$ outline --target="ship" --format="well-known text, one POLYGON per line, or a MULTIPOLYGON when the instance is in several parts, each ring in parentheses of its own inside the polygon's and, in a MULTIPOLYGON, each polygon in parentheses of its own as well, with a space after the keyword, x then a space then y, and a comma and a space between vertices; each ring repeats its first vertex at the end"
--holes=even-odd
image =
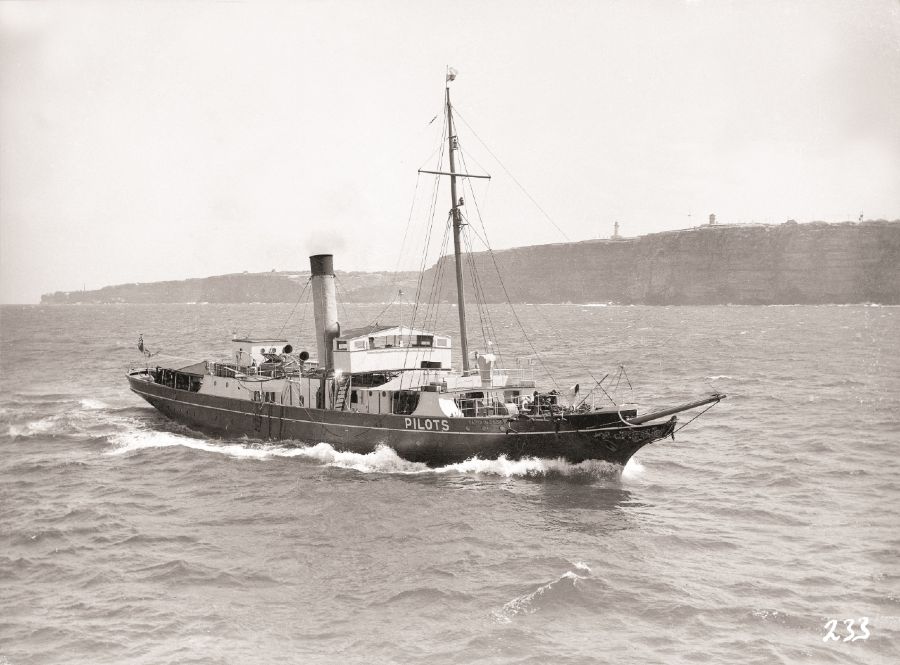
MULTIPOLYGON (((309 256, 316 356, 295 348, 285 337, 233 336, 230 354, 223 360, 164 359, 145 351, 142 336, 139 343, 145 361, 127 372, 130 389, 171 420, 212 435, 309 445, 325 442, 338 451, 369 454, 386 445, 404 460, 438 468, 472 459, 562 459, 575 465, 593 459, 624 466, 641 447, 675 435, 679 413, 717 404, 726 396, 717 392, 681 404, 640 414, 636 406, 613 403, 595 406, 593 389, 566 402, 559 390, 542 388, 535 379, 532 366, 505 367, 494 352, 469 352, 461 236, 464 223, 457 187, 462 178, 486 177, 459 171, 456 166, 457 139, 449 90, 456 73, 449 70, 445 90, 445 133, 449 170, 419 171, 450 179, 451 206, 448 219, 452 225, 459 335, 457 346, 451 336, 423 327, 378 324, 343 329, 338 319, 334 259, 330 253, 309 256)), ((593 386, 602 389, 602 379, 593 386)))

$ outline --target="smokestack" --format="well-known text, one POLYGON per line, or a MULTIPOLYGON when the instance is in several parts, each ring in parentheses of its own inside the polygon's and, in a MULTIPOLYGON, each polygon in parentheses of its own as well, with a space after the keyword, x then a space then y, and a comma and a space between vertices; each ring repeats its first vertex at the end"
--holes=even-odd
POLYGON ((310 256, 311 276, 319 367, 329 372, 334 370, 332 348, 334 339, 340 335, 340 325, 337 320, 337 308, 333 264, 333 256, 328 254, 310 256))

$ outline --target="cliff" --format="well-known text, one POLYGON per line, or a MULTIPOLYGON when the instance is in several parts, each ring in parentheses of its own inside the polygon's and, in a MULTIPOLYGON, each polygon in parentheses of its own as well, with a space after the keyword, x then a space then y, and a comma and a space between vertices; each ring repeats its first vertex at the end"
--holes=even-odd
MULTIPOLYGON (((511 302, 614 302, 626 304, 816 304, 869 302, 900 305, 900 221, 878 221, 837 223, 717 225, 618 240, 596 240, 519 248, 474 255, 479 287, 487 303, 505 301, 504 286, 511 302), (500 283, 494 261, 503 279, 500 283)), ((429 284, 443 271, 438 291, 442 300, 455 299, 451 257, 445 257, 426 277, 429 284)), ((475 286, 466 270, 467 294, 474 293, 475 286)))
MULTIPOLYGON (((900 221, 875 221, 838 223, 715 225, 616 240, 598 240, 517 248, 473 255, 478 285, 466 269, 467 301, 478 291, 485 302, 521 302, 616 302, 626 304, 812 304, 869 302, 900 305, 900 221)), ((274 272, 270 273, 244 273, 190 280, 113 286, 94 291, 59 292, 41 297, 44 304, 60 303, 296 302, 309 272, 274 272)), ((409 299, 416 293, 416 273, 338 273, 338 297, 347 302, 384 302, 392 300, 400 287, 409 299)), ((423 299, 456 300, 452 257, 444 257, 423 276, 423 299)))
MULTIPOLYGON (((238 273, 212 277, 150 283, 133 283, 105 287, 98 290, 58 292, 41 296, 41 304, 108 303, 184 303, 197 302, 220 303, 252 303, 297 302, 309 276, 309 272, 272 272, 265 273, 238 273)), ((339 297, 346 302, 373 302, 392 301, 400 287, 406 293, 414 293, 419 274, 413 272, 385 273, 338 272, 336 276, 339 297)))

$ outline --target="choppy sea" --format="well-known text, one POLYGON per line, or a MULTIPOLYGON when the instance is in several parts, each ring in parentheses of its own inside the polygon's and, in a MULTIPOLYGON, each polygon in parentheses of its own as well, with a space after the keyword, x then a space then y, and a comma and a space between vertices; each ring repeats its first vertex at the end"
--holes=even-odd
MULTIPOLYGON (((680 402, 716 389, 730 397, 670 439, 644 449, 624 469, 600 463, 573 466, 557 460, 476 460, 435 470, 403 462, 388 448, 366 456, 336 452, 326 441, 272 443, 205 436, 168 421, 128 390, 123 372, 141 360, 135 346, 139 332, 151 350, 197 359, 225 355, 232 331, 275 335, 291 314, 292 305, 3 306, 0 317, 0 664, 87 663, 429 663, 754 663, 900 663, 900 308, 865 306, 777 307, 622 307, 546 305, 516 307, 529 338, 522 342, 507 308, 491 308, 494 343, 508 359, 536 347, 554 379, 537 376, 546 387, 583 385, 626 366, 614 397, 649 407, 680 402)), ((301 349, 311 329, 295 315, 283 333, 301 349)), ((365 324, 381 307, 349 307, 341 314, 350 325, 365 324)))

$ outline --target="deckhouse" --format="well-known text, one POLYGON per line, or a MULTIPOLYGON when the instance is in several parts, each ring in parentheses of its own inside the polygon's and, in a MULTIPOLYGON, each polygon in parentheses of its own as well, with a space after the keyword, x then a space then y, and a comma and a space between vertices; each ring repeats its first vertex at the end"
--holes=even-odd
POLYGON ((410 369, 451 369, 451 338, 403 326, 384 326, 376 324, 371 326, 344 330, 333 341, 333 359, 335 371, 348 374, 405 370, 410 369))
POLYGON ((266 355, 271 356, 287 353, 291 353, 293 349, 286 339, 234 337, 232 341, 232 350, 234 362, 239 366, 257 366, 267 361, 266 355))

